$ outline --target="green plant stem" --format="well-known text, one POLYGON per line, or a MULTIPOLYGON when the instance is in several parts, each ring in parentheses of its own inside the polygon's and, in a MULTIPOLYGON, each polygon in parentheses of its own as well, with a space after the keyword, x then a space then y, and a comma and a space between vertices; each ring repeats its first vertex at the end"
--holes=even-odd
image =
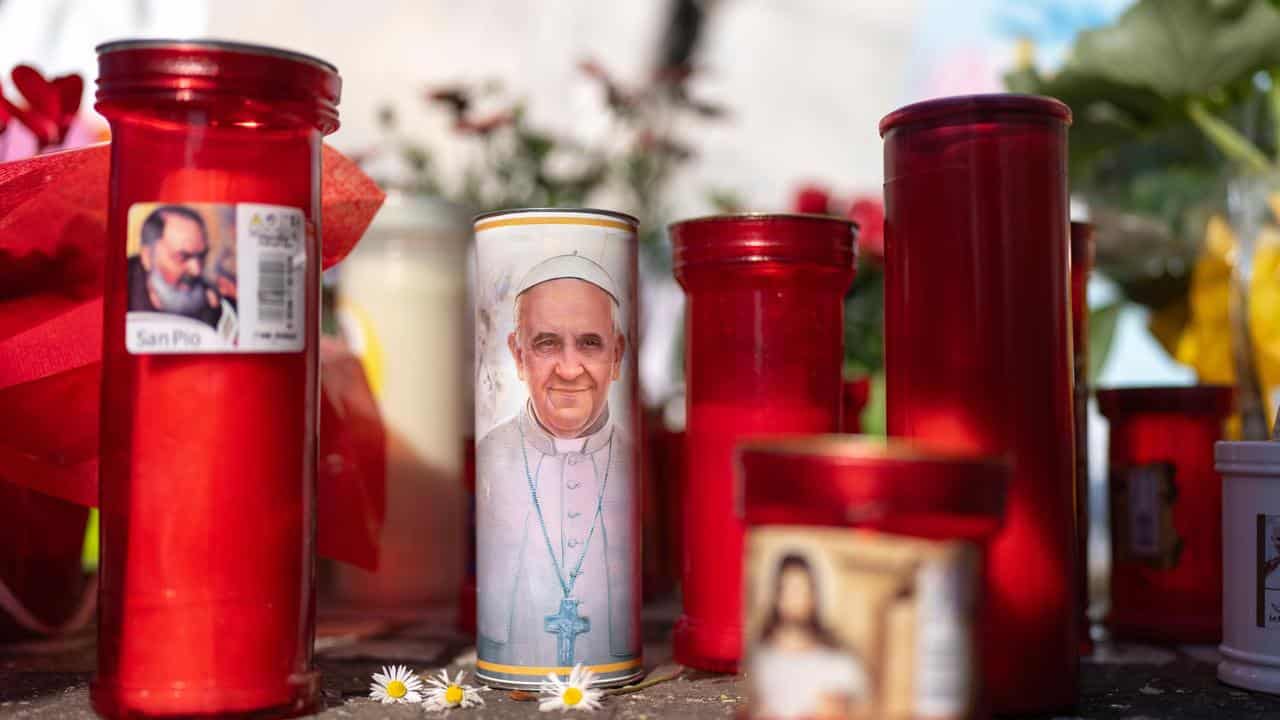
POLYGON ((1229 158, 1238 162, 1251 171, 1262 173, 1270 171, 1274 168, 1263 152, 1242 134, 1226 122, 1210 113, 1199 100, 1192 99, 1187 102, 1187 114, 1193 122, 1210 141, 1229 158))
POLYGON ((1277 156, 1276 161, 1280 165, 1280 72, 1270 72, 1271 81, 1271 85, 1267 93, 1267 98, 1269 105, 1270 113, 1273 126, 1273 136, 1276 147, 1277 156))
POLYGON ((659 674, 656 670, 647 677, 641 682, 610 690, 604 691, 608 695, 615 696, 639 692, 662 683, 671 681, 676 679, 682 675, 684 671, 684 667, 680 667, 668 672, 659 674))

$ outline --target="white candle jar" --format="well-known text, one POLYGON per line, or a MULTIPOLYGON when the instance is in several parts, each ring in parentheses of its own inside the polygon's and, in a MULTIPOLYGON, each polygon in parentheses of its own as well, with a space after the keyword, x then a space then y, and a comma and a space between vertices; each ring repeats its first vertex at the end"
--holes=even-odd
POLYGON ((466 297, 466 259, 472 235, 469 214, 457 205, 426 196, 392 191, 356 250, 340 266, 338 317, 344 335, 361 360, 387 429, 386 517, 381 539, 380 570, 373 574, 347 565, 336 568, 334 591, 340 601, 363 608, 414 614, 428 608, 450 607, 455 604, 464 566, 464 490, 461 477, 463 439, 471 425, 470 338, 466 297))
POLYGON ((1218 442, 1215 447, 1215 465, 1223 480, 1223 563, 1224 571, 1222 660, 1218 667, 1218 678, 1225 684, 1280 695, 1280 442, 1241 442, 1218 442))

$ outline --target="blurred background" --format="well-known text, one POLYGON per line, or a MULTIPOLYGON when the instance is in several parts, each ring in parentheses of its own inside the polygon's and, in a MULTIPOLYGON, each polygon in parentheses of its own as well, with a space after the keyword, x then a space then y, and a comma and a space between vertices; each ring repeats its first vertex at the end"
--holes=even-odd
MULTIPOLYGON (((273 45, 316 55, 337 65, 343 75, 342 128, 328 140, 394 192, 360 251, 330 278, 328 327, 359 355, 390 426, 404 428, 408 452, 456 484, 471 402, 463 381, 443 414, 425 412, 420 401, 397 408, 385 385, 407 388, 405 399, 444 392, 468 372, 469 359, 450 356, 398 366, 381 322, 416 323, 423 338, 468 331, 463 307, 469 220, 474 212, 517 206, 592 205, 629 211, 642 219, 642 394, 663 429, 678 432, 682 422, 681 291, 671 278, 664 226, 691 215, 730 210, 801 211, 847 215, 863 223, 857 278, 847 301, 846 363, 852 416, 865 432, 883 432, 880 314, 881 117, 902 104, 944 95, 1011 90, 1056 95, 1072 106, 1072 217, 1096 225, 1096 263, 1088 284, 1090 384, 1097 386, 1239 383, 1258 417, 1275 415, 1280 376, 1280 236, 1273 213, 1280 111, 1280 12, 1267 0, 892 0, 631 0, 363 0, 0 0, 0 71, 27 62, 49 78, 78 72, 85 80, 82 110, 60 143, 50 144, 16 123, 0 136, 0 160, 103 138, 105 124, 91 112, 96 44, 125 37, 209 37, 273 45), (1234 326, 1228 309, 1233 292, 1247 298, 1245 318, 1234 326), (422 367, 446 368, 425 378, 422 367)), ((1095 518, 1105 519, 1106 423, 1090 402, 1089 442, 1091 501, 1095 518)), ((1106 563, 1105 522, 1094 523, 1092 564, 1106 563)), ((5 76, 0 89, 21 100, 5 76)), ((1232 432, 1248 431, 1248 412, 1232 432)))

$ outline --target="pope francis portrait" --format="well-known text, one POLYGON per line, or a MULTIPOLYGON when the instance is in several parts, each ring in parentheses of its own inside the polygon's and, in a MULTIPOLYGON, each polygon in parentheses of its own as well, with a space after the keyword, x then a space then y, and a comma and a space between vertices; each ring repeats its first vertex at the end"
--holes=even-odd
POLYGON ((529 667, 601 666, 638 658, 638 540, 634 446, 609 404, 610 385, 622 376, 628 344, 616 285, 604 267, 575 253, 553 257, 533 266, 516 287, 513 328, 506 340, 517 374, 529 394, 521 409, 488 432, 478 444, 477 504, 479 657, 493 672, 495 664, 529 667))

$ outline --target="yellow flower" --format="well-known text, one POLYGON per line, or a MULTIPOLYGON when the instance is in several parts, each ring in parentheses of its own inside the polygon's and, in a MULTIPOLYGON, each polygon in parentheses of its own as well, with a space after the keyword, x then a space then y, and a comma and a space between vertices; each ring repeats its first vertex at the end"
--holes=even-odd
POLYGON ((382 668, 382 672, 373 674, 373 682, 370 687, 370 697, 385 704, 406 703, 420 703, 423 699, 421 693, 423 686, 422 680, 406 666, 396 665, 382 668))
MULTIPOLYGON (((1188 320, 1170 349, 1176 360, 1193 368, 1202 383, 1235 385, 1237 371, 1232 356, 1232 336, 1229 312, 1232 274, 1236 258, 1236 240, 1228 223, 1221 216, 1213 216, 1207 225, 1204 251, 1193 268, 1188 295, 1188 320)), ((1256 241, 1248 292, 1247 313, 1259 383, 1264 393, 1264 401, 1270 403, 1280 389, 1280 230, 1273 224, 1263 228, 1256 241)), ((1161 312, 1152 316, 1153 330, 1160 320, 1161 312)), ((1280 200, 1273 197, 1273 213, 1280 200)), ((1231 423, 1238 430, 1238 418, 1231 423)))
POLYGON ((443 711, 455 708, 467 708, 485 703, 477 688, 463 684, 464 674, 461 670, 454 679, 450 679, 446 670, 442 669, 438 675, 428 679, 427 697, 424 706, 427 710, 436 711, 443 711))
POLYGON ((593 711, 601 707, 600 699, 603 694, 600 690, 591 687, 595 673, 578 663, 572 670, 567 682, 561 680, 555 672, 550 673, 540 687, 542 698, 539 705, 540 711, 546 712, 554 710, 568 711, 572 710, 593 711))

